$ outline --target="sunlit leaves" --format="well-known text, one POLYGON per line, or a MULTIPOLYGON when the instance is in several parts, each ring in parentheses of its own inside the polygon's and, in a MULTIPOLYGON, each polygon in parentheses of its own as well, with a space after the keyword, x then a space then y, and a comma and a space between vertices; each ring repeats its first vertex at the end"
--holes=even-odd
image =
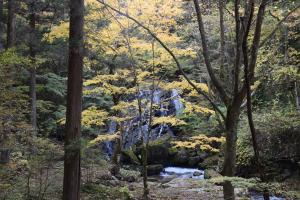
POLYGON ((184 111, 186 113, 198 113, 211 114, 215 114, 215 111, 212 110, 208 108, 200 106, 196 104, 190 103, 192 102, 184 101, 185 108, 184 111))
POLYGON ((172 142, 175 148, 190 148, 194 149, 195 148, 199 148, 203 151, 214 152, 219 152, 219 149, 212 147, 213 142, 214 143, 218 143, 220 144, 225 142, 225 138, 223 137, 217 138, 219 137, 207 137, 206 135, 200 134, 200 135, 192 137, 187 140, 183 141, 174 141, 172 142))
POLYGON ((53 27, 50 33, 44 36, 44 40, 48 41, 49 43, 53 43, 55 40, 60 39, 67 40, 69 36, 69 22, 62 22, 58 25, 53 27))
MULTIPOLYGON (((193 92, 194 92, 194 90, 192 86, 184 79, 181 79, 181 81, 177 81, 171 82, 165 85, 164 88, 167 89, 176 89, 187 90, 193 92)), ((206 84, 202 83, 197 83, 193 81, 193 82, 197 87, 198 88, 204 92, 208 93, 208 86, 206 84)))
POLYGON ((169 116, 165 117, 164 116, 162 117, 154 117, 153 121, 153 125, 157 125, 166 124, 173 126, 186 125, 186 124, 183 120, 177 119, 179 118, 169 116))
POLYGON ((91 147, 98 144, 102 142, 108 141, 112 141, 119 137, 117 134, 108 134, 106 135, 100 135, 98 136, 94 139, 90 141, 89 141, 87 146, 90 147, 91 147))
POLYGON ((82 112, 82 124, 87 127, 97 126, 101 126, 105 125, 105 123, 108 117, 108 113, 107 112, 97 108, 97 107, 92 106, 82 112))

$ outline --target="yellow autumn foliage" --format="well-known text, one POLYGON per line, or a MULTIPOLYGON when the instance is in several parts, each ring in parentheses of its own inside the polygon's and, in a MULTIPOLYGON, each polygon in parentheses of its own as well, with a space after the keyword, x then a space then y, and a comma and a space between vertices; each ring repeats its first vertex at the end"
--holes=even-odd
MULTIPOLYGON (((172 90, 170 89, 175 89, 186 90, 197 93, 193 88, 185 79, 181 78, 181 81, 175 81, 168 83, 165 84, 164 88, 167 89, 172 90)), ((209 90, 207 85, 203 83, 198 83, 194 81, 192 81, 197 88, 198 88, 204 92, 208 93, 209 90)))
POLYGON ((209 137, 203 134, 200 134, 200 135, 192 137, 185 141, 174 141, 171 143, 175 146, 172 148, 193 148, 191 149, 199 148, 203 151, 214 152, 219 152, 219 149, 214 148, 210 145, 214 142, 220 143, 224 143, 225 142, 225 138, 223 137, 217 138, 219 137, 209 137))
POLYGON ((183 102, 185 106, 184 113, 198 113, 211 114, 215 114, 215 111, 212 110, 208 108, 200 106, 196 104, 194 104, 185 100, 183 100, 183 102))
POLYGON ((97 126, 101 126, 105 125, 105 121, 106 121, 108 117, 108 113, 106 111, 99 109, 96 107, 92 106, 82 112, 82 125, 87 126, 85 127, 97 126))
POLYGON ((108 134, 104 135, 100 135, 98 136, 94 139, 90 141, 89 141, 87 146, 90 147, 91 147, 98 144, 102 142, 111 141, 112 141, 119 137, 119 135, 117 134, 108 134))
POLYGON ((186 125, 186 122, 175 117, 168 116, 165 116, 161 117, 154 117, 153 121, 153 125, 168 124, 172 126, 186 125))
POLYGON ((53 27, 50 33, 44 36, 44 40, 49 41, 47 42, 52 43, 57 39, 66 39, 64 40, 68 39, 69 35, 69 22, 62 22, 58 25, 53 27))

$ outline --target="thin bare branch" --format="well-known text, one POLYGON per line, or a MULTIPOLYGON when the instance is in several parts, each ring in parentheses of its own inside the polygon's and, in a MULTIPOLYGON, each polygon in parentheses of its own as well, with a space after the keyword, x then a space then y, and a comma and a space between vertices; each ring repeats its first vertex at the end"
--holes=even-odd
POLYGON ((264 46, 269 39, 273 36, 282 24, 282 23, 286 21, 291 14, 295 12, 300 8, 300 4, 298 5, 293 9, 281 20, 280 20, 272 32, 267 36, 263 39, 259 46, 260 48, 264 46))
POLYGON ((194 4, 197 16, 198 26, 199 26, 199 30, 201 37, 203 51, 203 55, 206 67, 209 75, 213 84, 219 93, 221 98, 225 105, 228 105, 229 101, 229 98, 225 90, 221 84, 221 83, 217 78, 213 69, 211 65, 209 53, 206 36, 203 23, 200 5, 198 0, 194 0, 194 4))
POLYGON ((100 0, 98 0, 96 1, 114 11, 123 16, 133 21, 139 26, 145 30, 170 54, 177 66, 183 76, 190 85, 201 95, 207 100, 208 100, 214 109, 221 115, 223 120, 225 121, 225 116, 223 113, 213 101, 207 94, 196 86, 188 77, 185 73, 179 61, 175 55, 162 40, 157 37, 155 33, 153 33, 150 29, 134 18, 127 14, 120 11, 116 9, 110 5, 100 0))

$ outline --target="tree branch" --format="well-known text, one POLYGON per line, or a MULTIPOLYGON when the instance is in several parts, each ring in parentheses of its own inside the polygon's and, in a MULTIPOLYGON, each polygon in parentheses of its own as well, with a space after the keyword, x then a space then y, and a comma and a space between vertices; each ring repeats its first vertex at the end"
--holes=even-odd
POLYGON ((235 20, 236 44, 236 51, 234 67, 234 96, 237 96, 239 87, 239 79, 241 60, 241 41, 243 37, 243 35, 240 27, 241 27, 240 17, 239 12, 239 8, 240 0, 235 0, 234 7, 235 16, 235 20))
POLYGON ((276 32, 285 20, 287 20, 288 17, 298 9, 300 8, 300 4, 298 5, 293 9, 281 20, 280 20, 272 32, 267 36, 263 39, 259 46, 259 48, 265 45, 265 44, 276 32))
MULTIPOLYGON (((259 46, 261 35, 261 31, 265 13, 266 6, 268 2, 268 0, 263 0, 259 7, 256 23, 255 29, 254 36, 250 53, 250 57, 249 66, 248 68, 249 72, 248 77, 249 75, 250 85, 253 80, 255 67, 256 65, 259 46)), ((242 102, 246 94, 247 90, 247 84, 244 82, 243 86, 239 92, 239 95, 237 95, 237 101, 242 102)))
POLYGON ((208 95, 203 91, 196 86, 187 76, 184 71, 180 63, 174 53, 157 37, 155 33, 153 33, 150 29, 134 18, 129 15, 118 10, 114 8, 110 5, 100 0, 98 0, 96 1, 114 11, 123 16, 133 21, 139 26, 148 32, 172 57, 181 73, 188 83, 200 94, 207 100, 209 101, 212 106, 221 116, 224 121, 225 121, 225 116, 215 103, 214 103, 212 99, 210 99, 208 95))
POLYGON ((200 33, 201 37, 203 52, 204 59, 206 67, 212 82, 214 86, 215 86, 221 97, 221 98, 225 105, 228 105, 229 103, 229 98, 220 82, 215 75, 215 74, 211 65, 209 53, 206 36, 204 28, 203 20, 202 19, 201 11, 198 0, 194 0, 194 4, 197 16, 197 19, 200 33))

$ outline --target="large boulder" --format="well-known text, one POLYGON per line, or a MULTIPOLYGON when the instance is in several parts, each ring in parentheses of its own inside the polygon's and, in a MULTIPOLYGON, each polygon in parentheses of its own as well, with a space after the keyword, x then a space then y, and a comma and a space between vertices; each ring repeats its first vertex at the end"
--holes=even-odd
POLYGON ((149 143, 148 150, 148 164, 162 164, 164 165, 168 163, 169 157, 169 147, 170 143, 168 141, 164 140, 157 140, 149 143))
POLYGON ((187 150, 183 148, 182 148, 177 151, 177 152, 173 157, 172 155, 171 161, 172 165, 179 166, 187 166, 188 164, 189 159, 189 155, 187 150))
POLYGON ((220 162, 220 158, 219 155, 214 155, 209 157, 206 158, 206 160, 205 158, 203 162, 199 163, 199 167, 205 169, 216 168, 214 169, 218 168, 219 162, 220 162))
POLYGON ((203 161, 203 160, 200 156, 196 156, 194 157, 190 157, 188 162, 188 166, 190 167, 194 167, 198 165, 199 163, 203 161))
POLYGON ((164 166, 160 164, 157 164, 153 165, 148 165, 147 168, 147 173, 149 176, 161 174, 160 173, 162 170, 163 172, 164 166))
POLYGON ((121 153, 121 162, 125 164, 129 164, 140 165, 140 163, 141 163, 139 159, 135 153, 132 148, 128 148, 130 149, 123 150, 121 153))
POLYGON ((220 174, 215 170, 211 169, 210 169, 208 169, 204 171, 204 179, 208 179, 218 177, 222 175, 220 174))

